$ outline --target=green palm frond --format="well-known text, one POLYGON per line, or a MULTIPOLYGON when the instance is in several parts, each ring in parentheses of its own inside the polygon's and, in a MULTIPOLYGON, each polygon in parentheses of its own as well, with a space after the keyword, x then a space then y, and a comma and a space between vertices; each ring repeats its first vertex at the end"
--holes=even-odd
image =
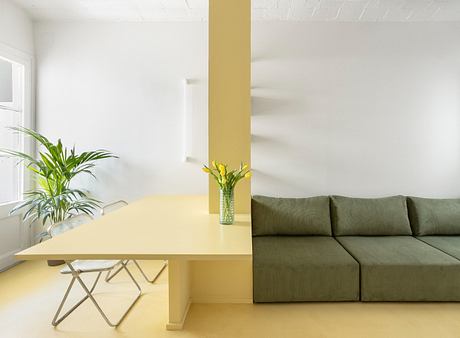
POLYGON ((102 149, 77 153, 74 146, 70 149, 64 147, 60 139, 54 144, 46 137, 31 129, 20 127, 12 127, 11 130, 31 137, 40 147, 37 158, 22 152, 6 149, 0 149, 0 156, 18 159, 18 164, 22 164, 33 174, 36 184, 36 189, 24 193, 25 199, 11 210, 11 214, 24 209, 23 219, 33 222, 41 219, 43 226, 47 221, 54 223, 62 221, 74 215, 81 213, 92 215, 95 209, 100 206, 100 201, 89 197, 85 191, 70 188, 70 183, 77 175, 86 174, 95 177, 93 170, 98 161, 105 159, 118 157, 106 150, 102 149))

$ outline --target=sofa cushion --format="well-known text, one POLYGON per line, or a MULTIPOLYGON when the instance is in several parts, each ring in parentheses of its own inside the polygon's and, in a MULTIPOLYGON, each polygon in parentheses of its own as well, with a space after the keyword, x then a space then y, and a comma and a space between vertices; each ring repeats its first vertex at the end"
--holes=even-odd
POLYGON ((362 235, 366 236, 381 235, 412 235, 407 211, 406 200, 405 196, 397 196, 382 198, 371 199, 359 198, 353 198, 338 196, 331 196, 331 211, 333 234, 336 236, 345 236, 362 235))
POLYGON ((255 302, 284 302, 307 301, 352 301, 359 300, 359 265, 343 248, 334 238, 319 236, 262 236, 253 238, 253 293, 255 302))
POLYGON ((274 235, 320 235, 331 236, 331 231, 329 197, 325 196, 306 198, 278 198, 262 196, 253 196, 251 204, 252 224, 253 236, 274 235))
POLYGON ((408 197, 408 201, 409 215, 414 234, 418 236, 429 235, 460 235, 460 199, 433 199, 412 197, 408 197))
POLYGON ((460 301, 460 261, 429 245, 411 236, 356 237, 352 236, 336 238, 359 263, 361 268, 361 300, 366 301, 460 301))
POLYGON ((460 236, 422 236, 416 238, 426 243, 431 246, 436 248, 455 258, 460 260, 460 236))

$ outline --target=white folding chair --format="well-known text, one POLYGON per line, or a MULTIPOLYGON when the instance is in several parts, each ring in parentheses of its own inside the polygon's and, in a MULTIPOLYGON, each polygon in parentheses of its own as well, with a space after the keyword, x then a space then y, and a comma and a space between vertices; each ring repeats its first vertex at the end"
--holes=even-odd
MULTIPOLYGON (((101 209, 101 215, 103 216, 111 212, 128 205, 128 203, 123 200, 119 200, 106 205, 101 209)), ((164 261, 162 266, 155 276, 150 280, 139 264, 136 260, 132 260, 139 270, 146 281, 150 283, 154 283, 158 278, 167 266, 167 261, 164 261)), ((118 269, 113 272, 108 270, 105 280, 108 282, 121 271, 123 267, 119 267, 118 269)), ((126 264, 130 261, 126 259, 125 264, 126 264)))
MULTIPOLYGON (((112 327, 118 326, 126 316, 130 310, 141 296, 142 292, 140 287, 128 269, 125 262, 121 260, 77 260, 73 261, 66 261, 67 266, 61 270, 61 274, 71 274, 72 278, 62 300, 52 321, 52 325, 56 326, 61 322, 85 301, 89 298, 95 306, 108 325, 112 327), (93 293, 100 278, 101 274, 105 271, 109 272, 120 265, 120 270, 125 270, 138 290, 138 294, 134 300, 116 323, 113 323, 104 312, 94 297, 93 293), (66 312, 62 317, 58 317, 76 280, 87 294, 66 312), (81 278, 81 274, 97 272, 97 276, 91 288, 86 285, 81 278)), ((51 225, 48 229, 48 232, 52 238, 68 231, 92 220, 91 216, 85 215, 78 215, 62 222, 51 225)))

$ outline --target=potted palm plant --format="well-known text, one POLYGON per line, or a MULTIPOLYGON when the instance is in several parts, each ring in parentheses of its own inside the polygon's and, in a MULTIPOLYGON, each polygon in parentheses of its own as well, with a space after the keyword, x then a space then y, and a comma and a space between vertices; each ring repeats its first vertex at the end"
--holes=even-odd
MULTIPOLYGON (((70 149, 64 147, 60 138, 55 145, 44 136, 28 128, 13 127, 12 130, 26 135, 33 138, 40 147, 36 158, 25 153, 6 149, 0 149, 0 154, 19 159, 18 164, 22 164, 31 172, 35 182, 35 187, 24 194, 24 200, 15 206, 10 213, 14 213, 23 210, 23 220, 32 223, 39 221, 43 228, 38 236, 41 240, 47 236, 46 225, 63 221, 75 215, 82 213, 92 215, 101 202, 89 196, 87 192, 71 186, 72 180, 79 175, 88 174, 94 177, 93 169, 97 161, 109 158, 117 158, 111 152, 104 150, 99 150, 77 153, 74 147, 70 149)), ((58 264, 58 262, 47 262, 51 265, 58 264)))

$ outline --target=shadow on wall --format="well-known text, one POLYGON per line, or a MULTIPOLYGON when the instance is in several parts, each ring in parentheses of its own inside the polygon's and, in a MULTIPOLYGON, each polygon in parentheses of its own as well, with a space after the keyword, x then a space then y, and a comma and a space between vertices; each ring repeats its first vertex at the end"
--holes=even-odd
MULTIPOLYGON (((256 192, 257 193, 252 192, 253 195, 266 195, 276 197, 287 197, 282 195, 282 193, 279 195, 271 189, 263 189, 264 186, 278 186, 293 189, 299 188, 293 183, 293 181, 289 179, 284 179, 279 175, 273 174, 270 172, 256 169, 252 168, 253 176, 252 180, 257 180, 259 186, 263 187, 256 192)), ((293 196, 288 197, 303 197, 304 196, 293 196)))
MULTIPOLYGON (((257 88, 253 88, 252 92, 251 101, 252 108, 251 115, 254 117, 262 116, 279 115, 285 116, 292 115, 303 114, 304 110, 298 110, 299 102, 298 98, 288 96, 279 91, 257 88), (257 94, 253 93, 257 91, 257 94)), ((307 108, 306 107, 305 99, 302 99, 302 103, 303 109, 307 108)))
POLYGON ((271 97, 252 96, 251 100, 252 108, 252 116, 268 115, 273 114, 280 114, 280 113, 284 114, 290 110, 286 110, 286 107, 289 106, 289 102, 287 99, 283 99, 271 97))
MULTIPOLYGON (((269 135, 251 134, 252 143, 253 163, 254 176, 253 181, 256 185, 255 193, 283 197, 302 197, 306 194, 313 195, 318 195, 323 194, 324 188, 328 183, 325 177, 330 176, 339 176, 344 173, 344 168, 343 163, 338 162, 333 158, 327 157, 325 150, 329 145, 318 146, 315 142, 310 142, 306 145, 295 141, 287 139, 276 133, 269 135), (325 167, 328 172, 324 175, 325 167), (286 191, 291 192, 286 195, 286 191)), ((342 181, 346 183, 347 179, 342 181)))
MULTIPOLYGON (((420 161, 416 173, 412 172, 414 168, 403 163, 409 160, 417 161, 411 154, 401 155, 397 154, 393 155, 394 161, 388 161, 389 153, 385 157, 371 150, 376 143, 359 142, 360 138, 350 139, 346 137, 346 131, 337 135, 328 135, 328 128, 304 128, 306 141, 293 135, 287 137, 284 133, 273 130, 269 135, 257 134, 251 134, 254 173, 253 186, 253 193, 273 196, 292 197, 297 197, 329 194, 352 195, 356 197, 376 197, 395 194, 431 196, 435 197, 440 194, 433 188, 452 189, 444 183, 451 180, 441 180, 432 178, 433 173, 431 168, 420 161), (417 180, 421 177, 426 177, 432 181, 424 187, 417 187, 417 180), (395 183, 395 178, 402 176, 406 177, 405 181, 395 183)), ((395 144, 392 148, 396 149, 399 145, 395 144)))
POLYGON ((252 192, 290 196, 326 194, 330 193, 358 196, 373 196, 399 194, 448 197, 457 196, 460 168, 460 124, 458 99, 459 47, 455 42, 460 28, 447 23, 402 25, 390 23, 374 24, 271 24, 256 24, 253 30, 253 44, 252 91, 253 97, 252 140, 252 165, 256 170, 252 184, 252 192))

